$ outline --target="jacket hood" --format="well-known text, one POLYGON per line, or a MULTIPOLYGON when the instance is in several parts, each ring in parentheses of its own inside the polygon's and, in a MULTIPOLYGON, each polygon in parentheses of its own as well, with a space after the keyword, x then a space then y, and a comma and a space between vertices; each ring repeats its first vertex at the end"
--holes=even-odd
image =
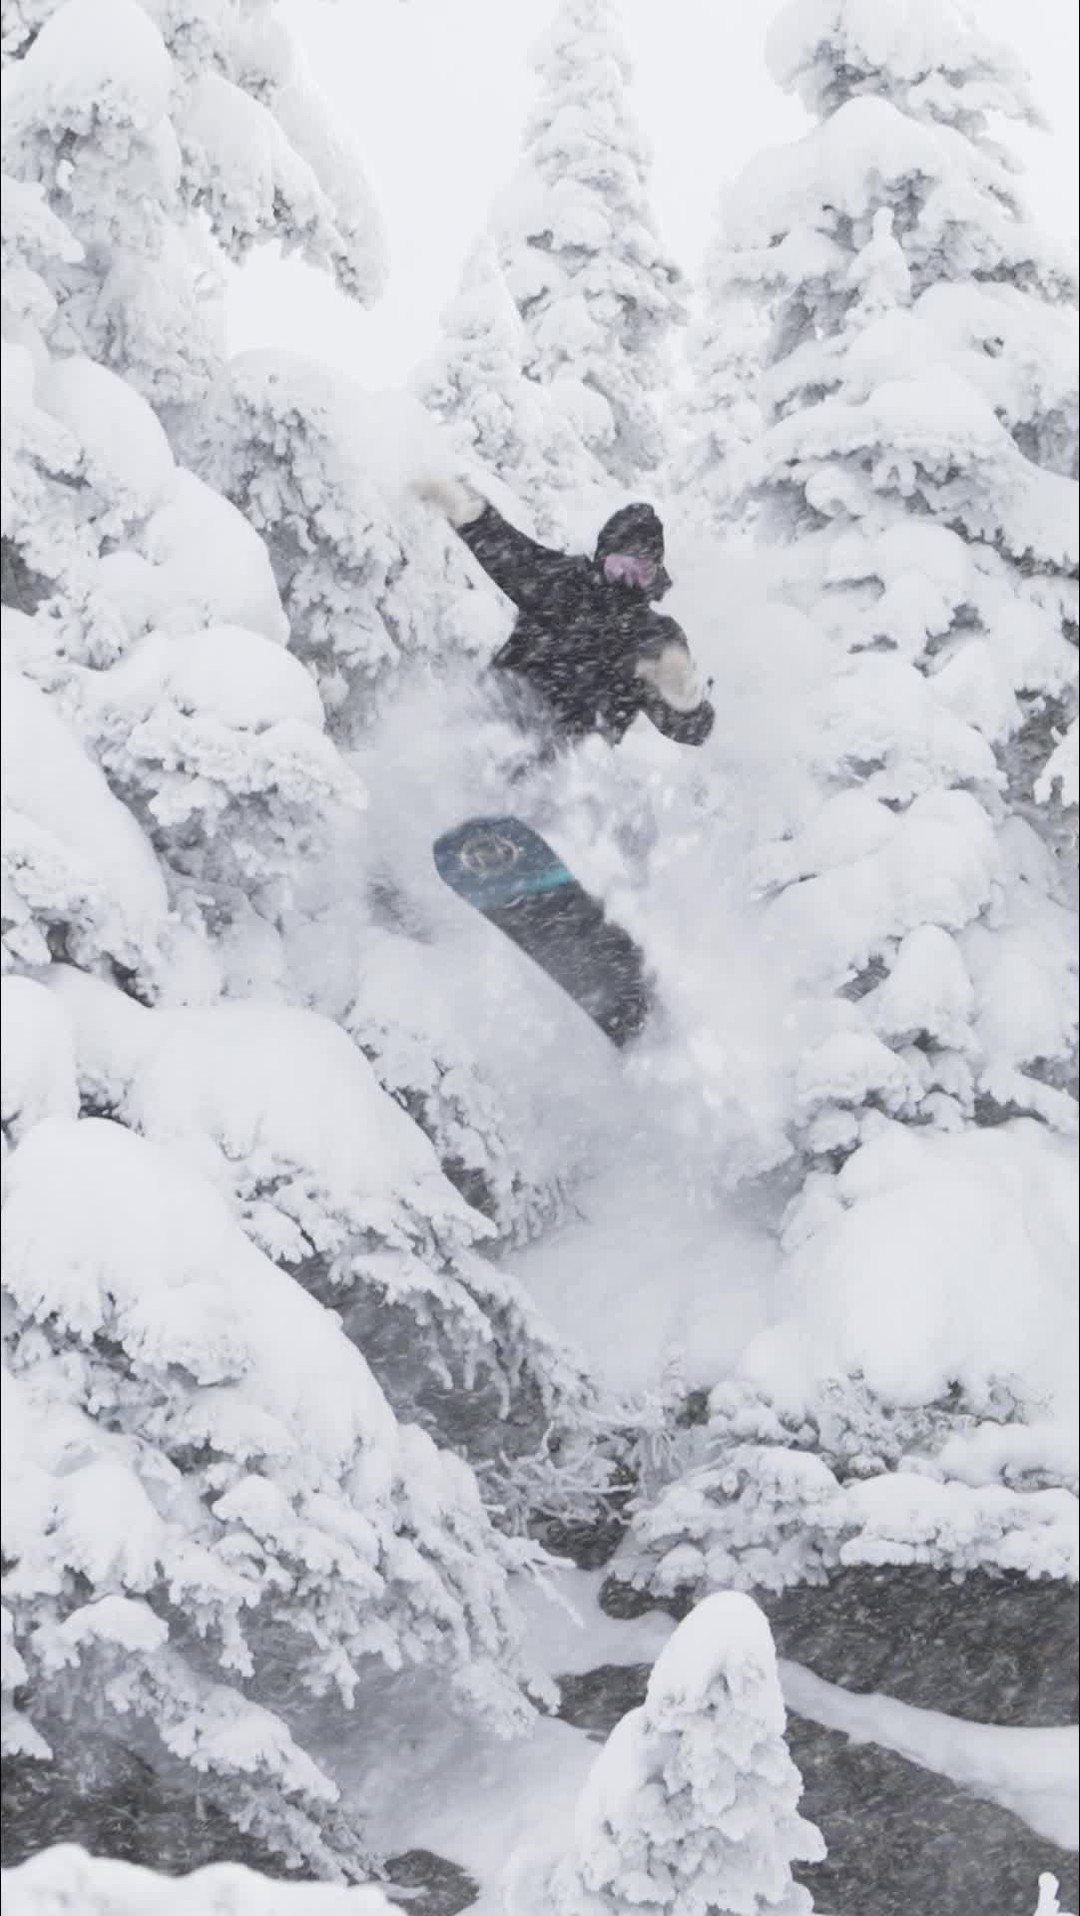
POLYGON ((594 563, 600 566, 606 557, 618 553, 624 553, 652 561, 657 567, 657 577, 649 591, 649 598, 658 598, 670 588, 672 582, 664 566, 664 532, 662 523, 654 508, 646 503, 635 503, 620 509, 609 518, 600 530, 595 548, 594 563))

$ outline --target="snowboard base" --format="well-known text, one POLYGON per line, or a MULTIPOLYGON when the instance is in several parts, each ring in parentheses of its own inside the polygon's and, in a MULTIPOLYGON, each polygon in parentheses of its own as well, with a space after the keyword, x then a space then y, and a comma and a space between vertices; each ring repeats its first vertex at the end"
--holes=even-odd
POLYGON ((551 978, 616 1046, 622 1047, 641 1031, 651 1010, 644 955, 630 935, 607 918, 601 904, 586 890, 541 836, 513 817, 473 818, 438 838, 433 849, 436 868, 447 886, 504 934, 551 978))

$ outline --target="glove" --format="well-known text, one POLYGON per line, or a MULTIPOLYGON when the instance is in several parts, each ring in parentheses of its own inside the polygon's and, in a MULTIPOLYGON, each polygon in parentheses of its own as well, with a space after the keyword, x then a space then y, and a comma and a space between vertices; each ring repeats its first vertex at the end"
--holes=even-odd
POLYGON ((453 477, 436 474, 415 481, 411 488, 414 495, 439 512, 456 528, 466 524, 477 518, 484 508, 486 502, 467 485, 453 477))
POLYGON ((703 695, 693 665, 688 648, 680 642, 666 644, 656 656, 641 659, 635 669, 637 676, 648 684, 672 710, 682 713, 694 712, 701 703, 703 695))

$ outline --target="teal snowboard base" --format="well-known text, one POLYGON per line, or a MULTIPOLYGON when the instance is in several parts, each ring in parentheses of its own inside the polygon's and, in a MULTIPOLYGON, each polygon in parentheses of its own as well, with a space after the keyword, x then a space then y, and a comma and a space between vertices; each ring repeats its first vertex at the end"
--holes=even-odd
POLYGON ((608 920, 600 903, 587 892, 544 840, 528 826, 511 817, 473 818, 437 839, 433 849, 436 868, 445 883, 523 951, 580 1007, 616 1046, 622 1047, 642 1030, 650 1009, 644 954, 622 928, 608 920))

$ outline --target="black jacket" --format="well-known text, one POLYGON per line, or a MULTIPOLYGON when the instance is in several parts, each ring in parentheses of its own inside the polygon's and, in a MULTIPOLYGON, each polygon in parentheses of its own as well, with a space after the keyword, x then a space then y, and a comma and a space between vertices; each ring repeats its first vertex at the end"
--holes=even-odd
POLYGON ((654 558, 658 565, 657 592, 670 583, 663 569, 662 528, 651 508, 634 505, 613 516, 601 532, 594 558, 566 555, 544 547, 510 525, 489 503, 477 518, 459 528, 459 534, 491 579, 514 602, 519 614, 510 638, 493 660, 493 669, 513 675, 530 688, 555 730, 565 738, 580 738, 596 730, 613 743, 621 739, 640 711, 666 736, 682 744, 701 745, 712 729, 715 714, 706 699, 690 711, 676 710, 635 672, 641 660, 655 660, 671 646, 690 656, 685 636, 675 620, 656 613, 643 589, 607 582, 601 569, 605 554, 623 550, 654 558))

